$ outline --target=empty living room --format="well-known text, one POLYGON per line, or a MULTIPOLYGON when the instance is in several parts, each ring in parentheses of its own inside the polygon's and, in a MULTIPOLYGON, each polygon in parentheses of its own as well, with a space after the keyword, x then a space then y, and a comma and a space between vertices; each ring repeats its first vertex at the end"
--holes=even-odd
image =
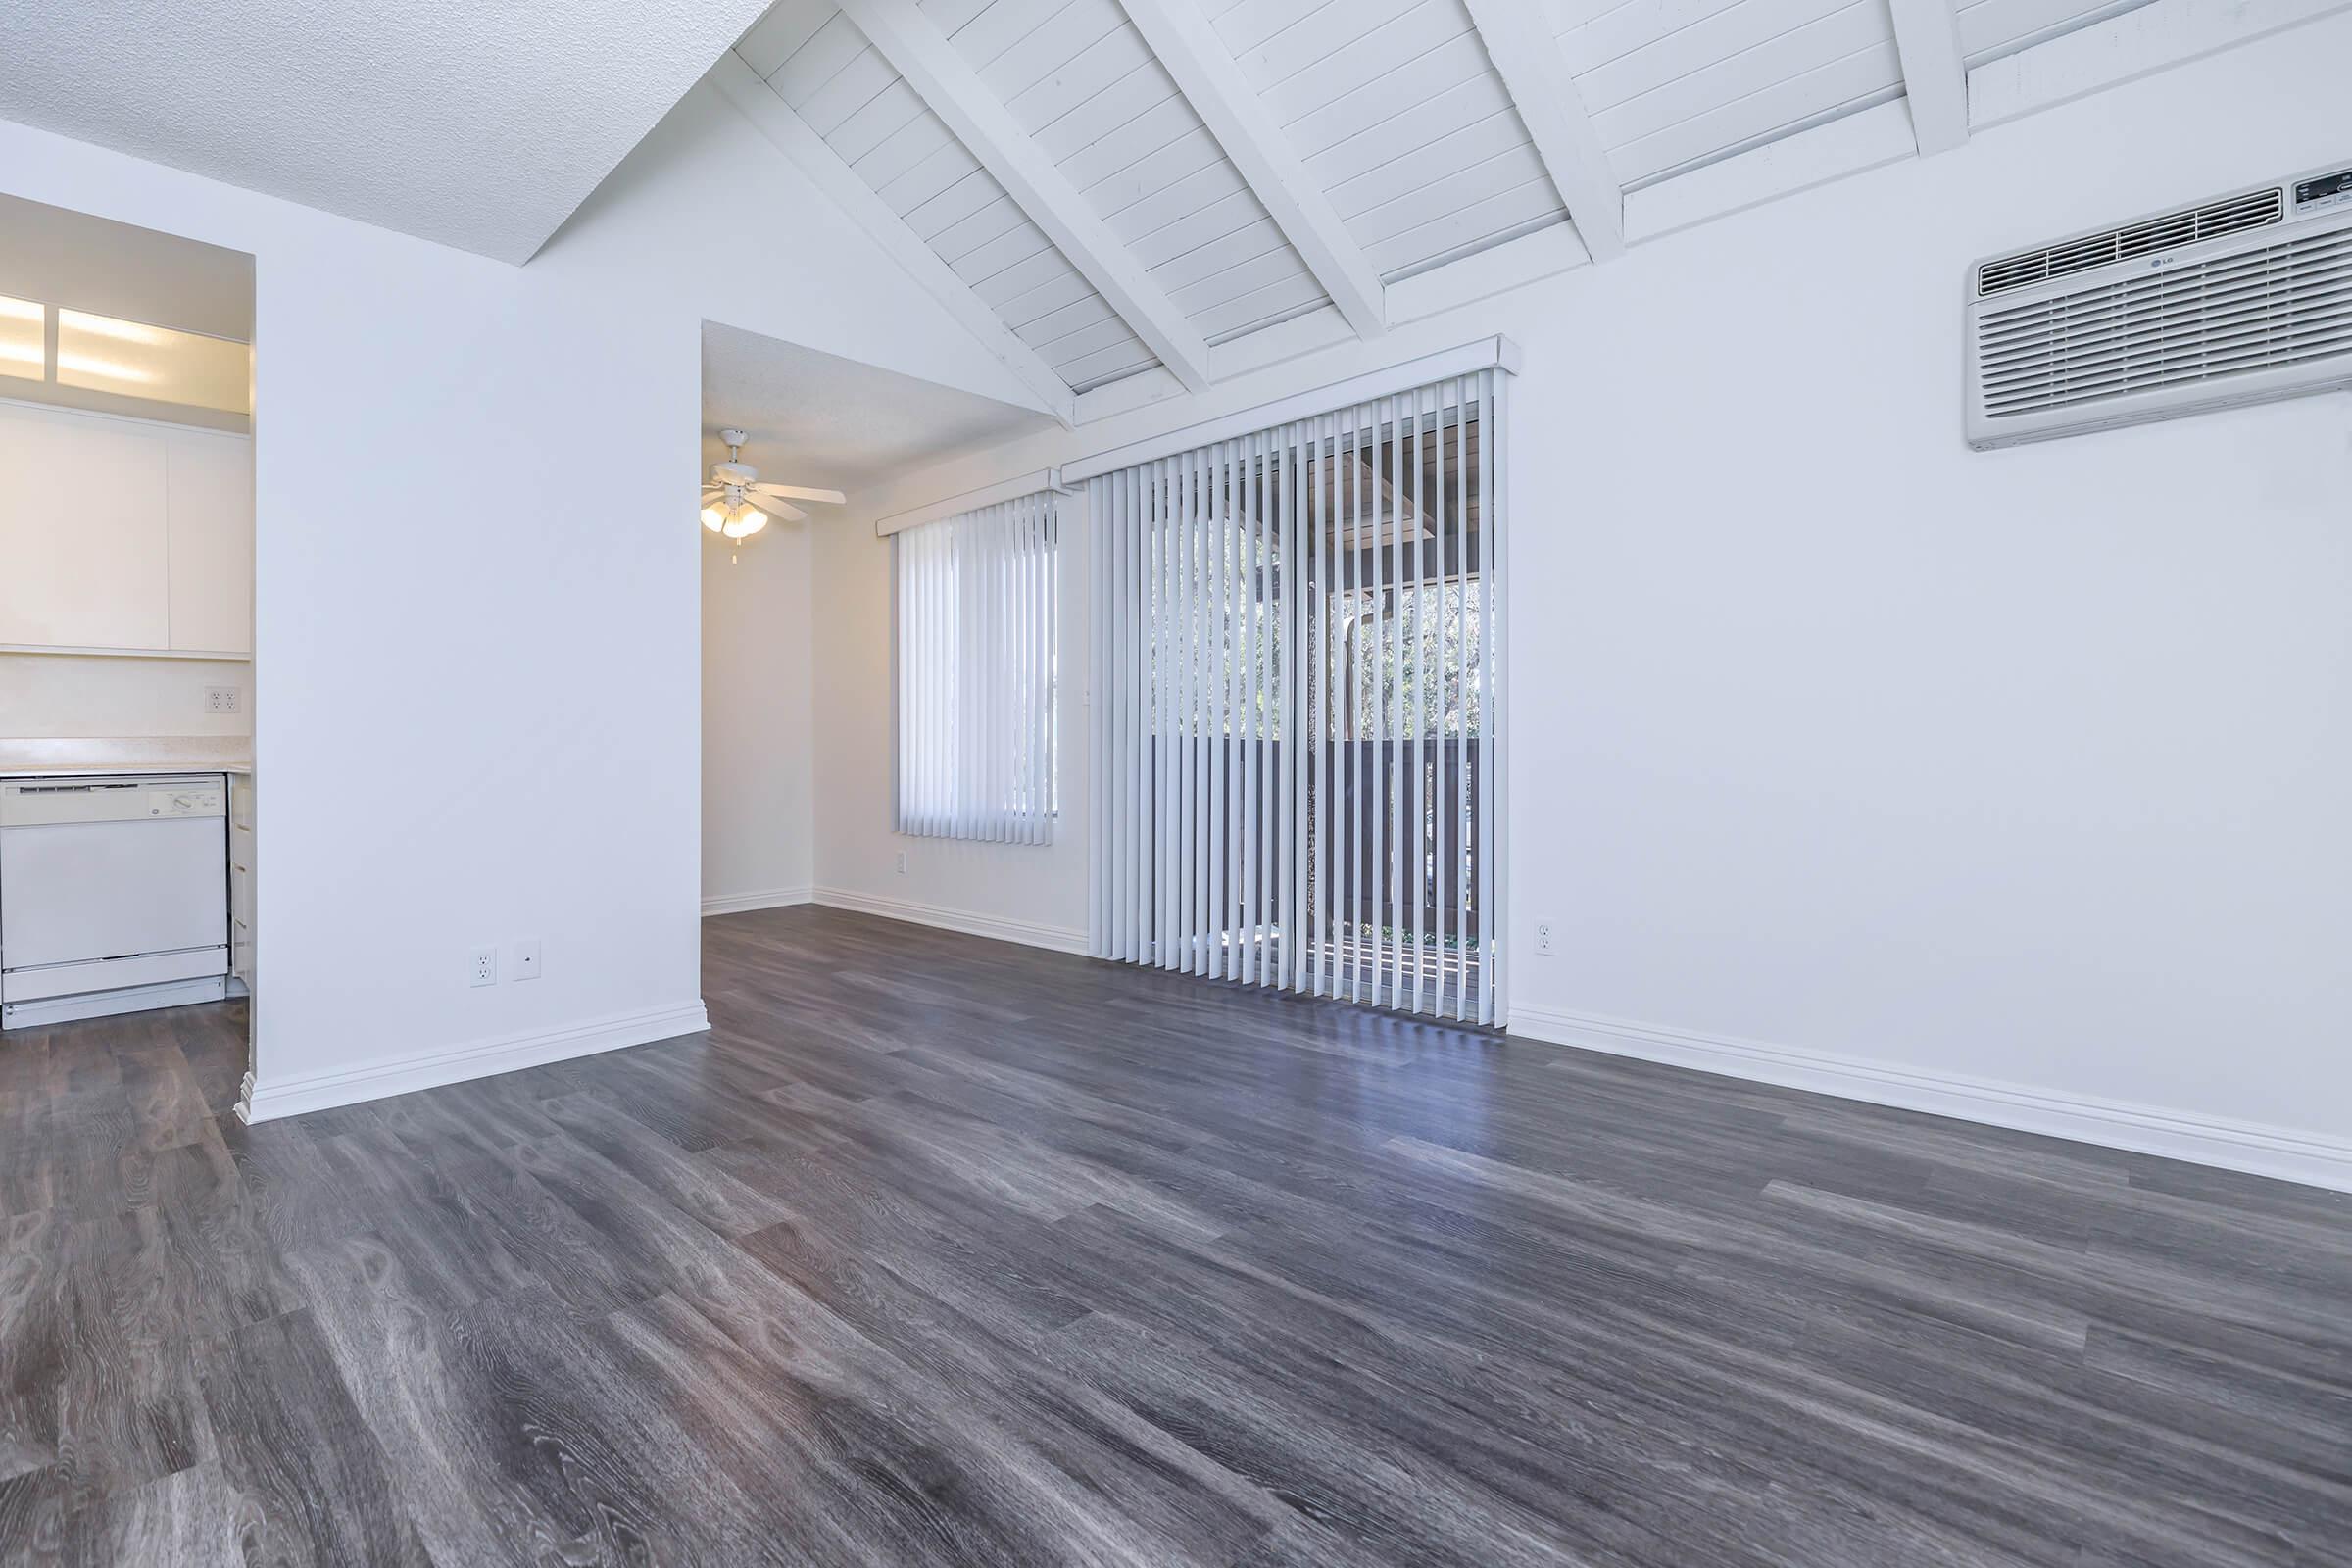
POLYGON ((2352 1568, 2352 0, 417 0, 0 4, 0 1568, 564 1564, 1611 1568, 2352 1568))

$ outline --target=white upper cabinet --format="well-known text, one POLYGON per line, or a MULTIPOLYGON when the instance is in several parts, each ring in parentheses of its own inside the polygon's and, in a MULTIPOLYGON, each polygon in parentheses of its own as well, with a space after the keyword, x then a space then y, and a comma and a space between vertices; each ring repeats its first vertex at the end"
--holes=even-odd
POLYGON ((0 643, 100 648, 168 648, 170 627, 167 530, 167 438, 162 428, 66 412, 12 407, 0 412, 0 643))
POLYGON ((147 652, 250 653, 253 507, 251 438, 72 411, 0 404, 0 645, 147 652))
POLYGON ((253 499, 252 446, 250 437, 175 429, 168 434, 170 649, 250 654, 252 614, 253 499))

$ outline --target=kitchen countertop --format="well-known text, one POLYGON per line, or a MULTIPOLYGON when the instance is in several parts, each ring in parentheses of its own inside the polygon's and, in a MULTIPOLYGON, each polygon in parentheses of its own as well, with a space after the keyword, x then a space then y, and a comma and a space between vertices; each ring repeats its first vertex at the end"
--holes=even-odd
POLYGON ((247 737, 131 737, 98 738, 0 739, 0 778, 30 778, 74 775, 122 775, 145 776, 218 772, 251 775, 250 741, 247 737))

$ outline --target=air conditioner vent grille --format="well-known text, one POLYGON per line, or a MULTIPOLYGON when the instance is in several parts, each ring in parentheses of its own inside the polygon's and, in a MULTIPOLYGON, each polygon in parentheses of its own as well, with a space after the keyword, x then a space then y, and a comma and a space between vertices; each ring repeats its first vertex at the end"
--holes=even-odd
POLYGON ((1976 326, 1981 414, 1993 421, 2162 389, 2210 383, 2338 355, 2352 356, 2352 227, 2339 227, 2081 289, 2078 293, 1984 310, 1976 326))
POLYGON ((2283 194, 2279 187, 2271 187, 1984 263, 1979 269, 1978 293, 1981 298, 2099 267, 2281 221, 2284 214, 2283 194))

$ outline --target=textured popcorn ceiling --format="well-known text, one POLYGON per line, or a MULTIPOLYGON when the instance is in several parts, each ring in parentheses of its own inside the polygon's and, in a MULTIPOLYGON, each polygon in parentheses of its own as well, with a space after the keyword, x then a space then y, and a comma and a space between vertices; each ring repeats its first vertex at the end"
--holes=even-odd
POLYGON ((524 262, 764 9, 764 0, 212 0, 196 5, 158 0, 0 0, 0 116, 325 210, 512 262, 524 262))
POLYGON ((714 432, 728 426, 744 429, 751 438, 742 455, 772 481, 843 489, 857 505, 859 491, 955 452, 1006 441, 1055 425, 1050 416, 960 390, 709 321, 703 327, 703 401, 706 464, 723 461, 726 455, 714 432))

